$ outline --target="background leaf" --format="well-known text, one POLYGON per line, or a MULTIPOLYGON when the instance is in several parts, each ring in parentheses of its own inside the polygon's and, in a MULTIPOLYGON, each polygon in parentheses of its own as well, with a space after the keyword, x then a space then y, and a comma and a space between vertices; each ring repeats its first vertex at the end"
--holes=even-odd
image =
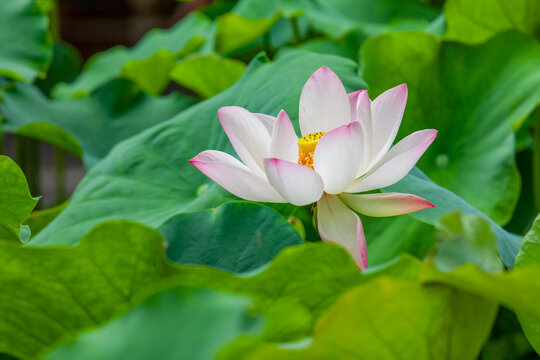
POLYGON ((34 211, 28 216, 24 222, 24 225, 26 225, 30 228, 31 234, 37 234, 55 218, 58 214, 62 212, 69 203, 69 200, 68 200, 56 206, 50 208, 34 211))
POLYGON ((496 237, 499 254, 507 268, 512 268, 521 243, 521 237, 510 233, 506 231, 498 225, 490 218, 452 192, 436 184, 415 167, 406 177, 397 183, 384 189, 384 191, 394 192, 411 193, 425 198, 431 201, 435 206, 427 211, 423 210, 412 213, 411 216, 421 221, 431 224, 434 224, 444 215, 457 211, 463 214, 472 214, 481 217, 488 222, 491 230, 496 237))
POLYGON ((74 46, 62 41, 58 41, 54 43, 52 60, 50 65, 44 78, 38 79, 35 83, 42 91, 44 93, 49 96, 54 85, 60 82, 72 82, 78 75, 82 65, 82 56, 74 46))
POLYGON ((340 38, 351 32, 360 32, 364 37, 376 35, 388 31, 400 21, 408 21, 415 29, 426 27, 430 21, 434 20, 439 14, 438 10, 424 5, 417 1, 411 0, 382 0, 374 2, 367 0, 322 0, 315 2, 303 0, 275 0, 265 1, 265 5, 261 6, 257 0, 243 0, 238 2, 233 12, 251 19, 262 18, 270 18, 279 14, 287 18, 299 16, 305 16, 317 31, 334 38, 340 38))
POLYGON ((170 75, 173 80, 184 87, 193 91, 203 98, 209 98, 218 94, 234 84, 242 75, 245 70, 246 65, 240 61, 221 57, 216 54, 200 54, 191 56, 179 61, 174 67, 170 75))
POLYGON ((182 95, 174 94, 159 98, 146 95, 131 81, 118 79, 108 83, 94 91, 91 96, 84 99, 56 101, 48 99, 37 89, 29 85, 18 83, 2 92, 3 101, 0 106, 5 118, 4 131, 19 133, 51 143, 78 156, 82 156, 86 166, 90 167, 107 154, 114 145, 122 140, 139 133, 156 124, 163 122, 191 105, 194 101, 182 95))
POLYGON ((538 37, 540 28, 540 5, 537 1, 533 0, 495 1, 487 0, 477 0, 473 2, 465 0, 448 0, 445 5, 444 11, 447 27, 445 37, 449 40, 472 44, 484 42, 493 36, 506 30, 514 29, 527 34, 538 37))
POLYGON ((164 89, 169 81, 169 71, 156 72, 155 70, 172 69, 176 58, 186 55, 198 49, 205 40, 205 36, 210 29, 210 22, 202 13, 194 12, 168 30, 155 29, 147 33, 133 48, 127 49, 125 47, 117 46, 93 56, 86 62, 81 74, 74 82, 67 84, 59 84, 53 90, 53 96, 60 99, 77 98, 88 96, 94 91, 111 80, 124 76, 137 83, 140 87, 153 93, 157 93, 164 89))
POLYGON ((437 245, 437 251, 433 258, 438 268, 445 271, 451 270, 461 265, 468 263, 475 263, 487 272, 495 273, 503 271, 504 267, 498 254, 496 239, 487 221, 479 216, 471 214, 461 214, 456 212, 447 215, 440 219, 436 225, 438 229, 442 231, 439 242, 437 245))
MULTIPOLYGON (((516 260, 516 267, 531 265, 540 266, 540 215, 537 215, 532 228, 526 235, 522 243, 522 246, 516 260)), ((524 332, 527 338, 536 351, 540 353, 540 319, 531 317, 524 314, 518 313, 518 317, 524 332)))
POLYGON ((119 221, 104 224, 92 231, 77 248, 33 248, 22 246, 0 245, 0 286, 3 290, 0 294, 0 311, 3 315, 0 319, 0 352, 5 352, 21 358, 34 357, 64 336, 70 335, 84 328, 100 324, 132 303, 134 296, 146 286, 166 275, 167 270, 162 252, 162 238, 158 232, 139 225, 119 221))
POLYGON ((415 256, 419 258, 423 258, 433 246, 435 242, 435 229, 432 222, 427 222, 421 221, 411 216, 400 216, 384 218, 373 218, 365 216, 361 218, 363 225, 367 243, 368 243, 368 262, 370 267, 382 264, 386 262, 390 261, 402 253, 407 253, 415 256))
POLYGON ((0 76, 27 82, 33 82, 37 76, 43 76, 49 65, 52 54, 52 41, 47 31, 48 19, 41 11, 36 1, 32 0, 20 0, 16 1, 2 0, 0 4, 0 45, 0 76))
POLYGON ((247 18, 231 12, 223 15, 217 19, 216 40, 216 51, 223 54, 228 54, 245 46, 256 40, 268 32, 276 20, 276 18, 265 19, 267 18, 253 19, 247 18))
POLYGON ((475 264, 467 264, 449 272, 445 272, 438 269, 430 258, 420 270, 420 281, 426 283, 436 283, 449 285, 504 305, 517 312, 521 312, 540 320, 540 309, 537 305, 537 300, 540 295, 540 284, 530 280, 537 278, 540 274, 540 266, 531 266, 520 268, 516 268, 511 271, 493 274, 485 272, 475 264))
POLYGON ((253 324, 246 314, 249 302, 245 299, 212 291, 177 288, 165 291, 148 299, 125 315, 95 330, 86 333, 44 357, 49 360, 60 359, 142 359, 156 358, 163 359, 213 359, 220 348, 238 336, 253 324))

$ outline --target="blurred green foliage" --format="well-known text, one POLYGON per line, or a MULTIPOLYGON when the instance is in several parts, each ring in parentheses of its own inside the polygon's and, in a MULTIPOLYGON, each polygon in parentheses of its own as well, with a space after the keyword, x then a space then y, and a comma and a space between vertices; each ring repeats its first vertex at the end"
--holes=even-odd
POLYGON ((221 0, 192 13, 167 30, 153 29, 132 48, 115 47, 92 56, 83 66, 77 50, 57 37, 55 4, 48 0, 0 0, 0 131, 38 139, 81 157, 89 171, 66 205, 30 214, 36 205, 20 168, 6 156, 0 160, 0 358, 121 358, 320 359, 527 359, 540 349, 540 287, 539 218, 522 240, 538 211, 540 128, 537 106, 540 102, 540 4, 533 0, 498 1, 332 0, 221 0), (347 252, 334 244, 320 244, 310 207, 240 202, 196 170, 188 160, 204 149, 215 149, 234 153, 216 117, 219 107, 234 105, 273 116, 284 108, 298 130, 298 99, 308 75, 324 64, 337 73, 349 92, 368 88, 371 98, 393 86, 406 82, 410 93, 399 137, 421 128, 439 129, 437 140, 410 174, 384 191, 410 192, 430 200, 436 207, 399 217, 363 219, 371 268, 361 273, 347 252))

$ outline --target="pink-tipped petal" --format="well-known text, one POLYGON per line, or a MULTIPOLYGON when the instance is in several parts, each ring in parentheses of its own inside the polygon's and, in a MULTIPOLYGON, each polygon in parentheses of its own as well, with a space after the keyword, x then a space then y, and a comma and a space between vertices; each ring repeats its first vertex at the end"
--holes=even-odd
POLYGON ((361 128, 363 140, 363 151, 361 164, 356 177, 358 177, 364 174, 368 171, 371 160, 372 150, 372 141, 373 135, 371 105, 368 92, 365 91, 358 96, 356 106, 356 120, 361 124, 361 128))
POLYGON ((366 244, 362 224, 358 216, 343 204, 339 198, 335 196, 325 194, 317 203, 317 227, 322 240, 336 243, 344 247, 352 256, 360 269, 366 269, 368 265, 366 244))
POLYGON ((410 171, 437 136, 437 130, 428 129, 415 132, 406 137, 393 147, 388 152, 373 169, 364 176, 355 180, 351 186, 345 191, 351 193, 368 191, 381 188, 392 185, 403 178, 410 171))
POLYGON ((252 201, 281 203, 286 201, 269 183, 266 178, 259 176, 253 172, 246 166, 229 154, 218 151, 208 150, 202 152, 190 161, 197 169, 228 191, 241 198, 252 201))
POLYGON ((399 193, 383 193, 359 195, 343 193, 338 196, 344 203, 356 212, 370 216, 377 217, 396 216, 428 208, 434 207, 433 204, 425 199, 415 195, 399 193))
POLYGON ((386 91, 378 96, 372 103, 371 109, 372 113, 373 138, 372 145, 372 158, 370 164, 374 165, 383 157, 391 146, 396 136, 399 129, 404 112, 407 100, 407 86, 403 84, 386 91))
POLYGON ((297 206, 301 206, 313 203, 320 199, 323 193, 323 182, 320 176, 310 168, 302 165, 275 158, 268 158, 264 160, 267 178, 272 186, 289 202, 297 206))
POLYGON ((277 118, 269 115, 257 113, 253 113, 253 114, 265 127, 270 135, 271 135, 275 125, 277 118))
POLYGON ((279 114, 273 130, 271 143, 270 156, 292 162, 297 163, 298 159, 298 139, 291 121, 286 112, 282 110, 279 114))
POLYGON ((367 91, 365 90, 360 90, 348 94, 348 98, 349 102, 351 117, 351 121, 355 121, 357 116, 356 111, 357 107, 358 97, 363 93, 367 91))
POLYGON ((225 107, 218 110, 218 114, 221 124, 237 154, 244 163, 255 173, 264 177, 263 164, 263 159, 269 156, 271 141, 271 136, 266 127, 261 120, 244 108, 233 106, 225 107))
POLYGON ((344 87, 337 75, 327 67, 322 67, 313 73, 306 83, 301 93, 299 111, 299 119, 302 135, 305 135, 318 132, 327 132, 340 126, 348 124, 351 120, 350 107, 348 97, 344 87))
POLYGON ((361 126, 359 122, 354 121, 347 125, 344 125, 327 133, 321 137, 315 149, 314 156, 314 169, 323 179, 325 191, 330 194, 338 194, 348 187, 356 177, 362 157, 362 139, 361 126))

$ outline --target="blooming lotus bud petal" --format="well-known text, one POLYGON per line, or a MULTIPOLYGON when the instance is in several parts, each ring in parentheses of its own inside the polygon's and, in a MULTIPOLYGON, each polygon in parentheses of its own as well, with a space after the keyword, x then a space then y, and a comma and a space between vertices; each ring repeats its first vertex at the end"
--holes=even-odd
POLYGON ((266 178, 259 176, 251 171, 248 167, 243 164, 231 155, 218 151, 210 150, 202 152, 190 161, 195 167, 211 179, 231 193, 241 198, 252 201, 269 202, 287 202, 269 183, 266 178))
POLYGON ((299 119, 302 135, 305 135, 318 132, 327 132, 340 126, 348 124, 351 120, 350 106, 347 94, 343 85, 337 75, 327 67, 322 67, 313 73, 306 83, 301 93, 299 109, 299 119))
POLYGON ((362 137, 360 124, 355 121, 326 133, 319 141, 315 150, 314 157, 314 169, 322 178, 324 182, 325 191, 330 194, 339 194, 350 185, 356 177, 362 158, 362 137))
POLYGON ((325 194, 317 203, 317 227, 320 235, 323 240, 340 244, 351 254, 357 264, 362 269, 368 268, 367 249, 362 224, 358 216, 353 212, 336 196, 325 194))
POLYGON ((298 164, 274 158, 269 158, 264 160, 267 177, 270 183, 284 198, 294 205, 301 206, 313 203, 320 199, 323 193, 324 188, 322 179, 315 171, 308 167, 298 164))
POLYGON ((348 207, 357 212, 368 216, 379 217, 393 216, 400 215, 428 208, 434 207, 433 204, 425 199, 415 195, 399 193, 382 193, 358 195, 354 194, 343 193, 338 196, 348 207))
POLYGON ((372 102, 371 109, 371 115, 373 131, 371 158, 371 165, 373 165, 384 156, 394 141, 400 126, 406 105, 408 93, 406 85, 402 84, 388 90, 381 94, 372 102))
POLYGON ((351 193, 368 191, 381 188, 392 185, 403 178, 411 170, 422 155, 433 141, 437 135, 437 131, 432 129, 429 129, 416 132, 404 138, 389 151, 372 170, 362 177, 355 180, 351 186, 345 191, 351 193))

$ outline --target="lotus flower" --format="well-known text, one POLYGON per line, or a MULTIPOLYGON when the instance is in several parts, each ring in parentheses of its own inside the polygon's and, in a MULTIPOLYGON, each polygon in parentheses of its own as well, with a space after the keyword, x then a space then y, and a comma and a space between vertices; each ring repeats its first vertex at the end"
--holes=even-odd
POLYGON ((362 270, 368 267, 366 244, 361 221, 356 212, 370 216, 394 216, 432 207, 432 203, 416 195, 397 193, 380 193, 358 194, 389 186, 400 180, 409 172, 436 137, 438 131, 431 129, 414 132, 391 147, 400 126, 407 99, 407 86, 403 84, 388 90, 371 102, 365 89, 348 94, 337 75, 325 66, 312 74, 302 90, 299 107, 299 120, 302 137, 298 138, 287 114, 282 110, 277 117, 253 113, 241 107, 225 107, 218 110, 220 122, 241 161, 226 153, 212 150, 204 151, 189 161, 200 171, 234 195, 247 200, 262 202, 288 202, 298 206, 316 203, 316 219, 318 231, 323 240, 340 244, 347 249, 362 270))

